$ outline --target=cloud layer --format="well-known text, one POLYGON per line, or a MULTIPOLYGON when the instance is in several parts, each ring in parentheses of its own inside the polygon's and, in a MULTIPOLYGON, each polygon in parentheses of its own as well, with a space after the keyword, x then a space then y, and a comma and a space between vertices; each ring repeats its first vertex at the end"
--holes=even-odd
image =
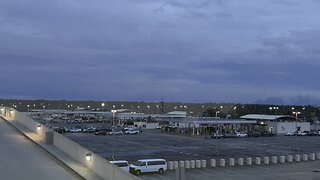
POLYGON ((63 99, 128 100, 158 101, 162 99, 169 101, 202 102, 254 102, 258 99, 265 99, 271 97, 281 97, 286 102, 294 103, 307 102, 300 97, 320 98, 318 78, 320 65, 320 32, 319 15, 320 1, 314 0, 301 1, 279 0, 245 0, 241 1, 233 0, 122 0, 116 1, 102 0, 92 1, 66 0, 46 1, 40 0, 24 1, 1 0, 0 5, 0 55, 1 63, 0 80, 6 84, 1 87, 1 96, 8 97, 63 99), (292 102, 295 97, 300 102, 292 102))

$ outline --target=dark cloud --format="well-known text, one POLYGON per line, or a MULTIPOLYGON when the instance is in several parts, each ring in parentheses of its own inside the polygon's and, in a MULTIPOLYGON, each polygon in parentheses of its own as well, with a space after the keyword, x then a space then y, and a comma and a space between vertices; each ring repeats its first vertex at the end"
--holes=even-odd
POLYGON ((320 3, 313 0, 306 1, 266 0, 259 1, 249 0, 242 1, 230 0, 147 0, 128 1, 130 0, 108 1, 99 0, 94 2, 71 0, 44 1, 34 0, 26 2, 21 0, 16 1, 4 0, 0 2, 0 56, 1 62, 0 81, 9 81, 0 93, 6 97, 17 97, 73 99, 143 100, 147 101, 163 99, 170 101, 183 101, 206 102, 210 101, 229 102, 253 102, 257 99, 265 99, 269 97, 280 97, 290 103, 308 102, 303 98, 291 99, 298 96, 315 98, 320 97, 318 90, 320 86, 317 82, 319 64, 320 27, 317 17, 320 3))

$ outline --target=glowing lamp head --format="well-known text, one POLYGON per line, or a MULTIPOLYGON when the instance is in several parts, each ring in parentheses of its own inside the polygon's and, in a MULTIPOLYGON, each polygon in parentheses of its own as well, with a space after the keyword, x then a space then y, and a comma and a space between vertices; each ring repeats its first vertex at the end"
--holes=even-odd
POLYGON ((37 130, 40 130, 41 128, 41 124, 38 124, 37 126, 37 130))
POLYGON ((86 155, 86 159, 87 161, 91 161, 92 159, 92 154, 91 153, 87 153, 86 155))

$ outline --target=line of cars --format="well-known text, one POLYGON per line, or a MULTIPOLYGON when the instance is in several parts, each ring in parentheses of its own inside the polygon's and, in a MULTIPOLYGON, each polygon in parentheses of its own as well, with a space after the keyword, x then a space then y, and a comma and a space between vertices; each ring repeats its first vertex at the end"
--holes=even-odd
POLYGON ((118 126, 114 127, 103 128, 89 127, 82 127, 84 128, 78 127, 69 127, 71 128, 63 127, 52 127, 52 130, 62 134, 69 132, 70 133, 93 133, 98 136, 99 135, 121 135, 125 134, 126 135, 131 135, 138 134, 143 131, 142 130, 135 127, 125 127, 118 126))
POLYGON ((288 132, 284 135, 289 136, 320 136, 320 131, 318 130, 312 130, 310 131, 304 131, 292 132, 288 132))
POLYGON ((95 133, 95 135, 124 135, 122 134, 129 135, 133 135, 138 134, 143 131, 141 130, 140 130, 134 127, 127 127, 123 128, 115 128, 109 129, 111 128, 97 130, 95 133))
POLYGON ((123 170, 127 172, 129 172, 133 174, 140 175, 141 173, 152 172, 164 173, 167 169, 167 163, 165 159, 140 159, 142 160, 138 160, 132 164, 129 164, 128 161, 123 160, 111 161, 109 162, 119 167, 123 170))
POLYGON ((258 132, 253 131, 246 133, 242 132, 226 133, 223 134, 219 133, 213 133, 211 136, 211 138, 237 138, 254 137, 268 137, 275 136, 276 134, 268 132, 258 132))

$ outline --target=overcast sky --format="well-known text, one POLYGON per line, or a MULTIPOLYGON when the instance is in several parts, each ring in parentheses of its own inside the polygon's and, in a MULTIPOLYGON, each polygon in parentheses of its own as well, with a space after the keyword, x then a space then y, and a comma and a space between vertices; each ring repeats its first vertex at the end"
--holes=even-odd
POLYGON ((162 101, 203 102, 267 103, 288 104, 320 104, 320 0, 140 0, 53 0, 0 0, 0 82, 0 97, 3 98, 97 100, 162 101))

